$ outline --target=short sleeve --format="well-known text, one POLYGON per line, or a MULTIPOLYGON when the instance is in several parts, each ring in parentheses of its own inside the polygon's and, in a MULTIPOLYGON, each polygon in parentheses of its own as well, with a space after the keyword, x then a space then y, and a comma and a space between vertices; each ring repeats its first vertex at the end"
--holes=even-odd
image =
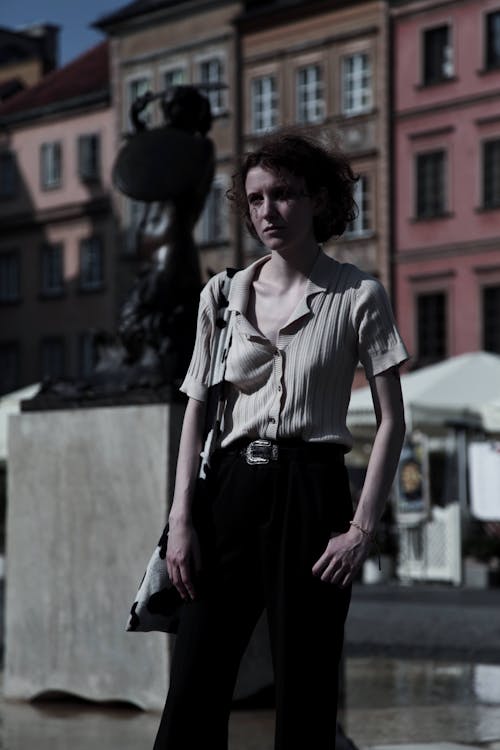
POLYGON ((213 348, 217 302, 216 292, 220 287, 219 274, 211 278, 201 293, 198 311, 196 335, 192 358, 185 377, 180 387, 181 391, 191 398, 201 401, 206 400, 209 383, 211 367, 211 355, 213 348))
POLYGON ((392 367, 401 364, 409 358, 407 350, 397 328, 388 296, 383 286, 374 278, 366 277, 360 283, 356 293, 356 301, 354 315, 354 324, 357 334, 359 359, 364 369, 368 379, 392 367))

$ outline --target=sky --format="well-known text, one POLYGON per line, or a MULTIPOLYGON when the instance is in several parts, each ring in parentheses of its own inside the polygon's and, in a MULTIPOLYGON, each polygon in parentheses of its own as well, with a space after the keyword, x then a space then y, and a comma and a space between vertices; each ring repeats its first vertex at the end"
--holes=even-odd
POLYGON ((0 0, 0 25, 10 29, 17 30, 24 26, 45 22, 60 25, 59 65, 64 65, 106 37, 102 33, 90 28, 90 24, 103 16, 128 4, 130 0, 43 0, 0 0))

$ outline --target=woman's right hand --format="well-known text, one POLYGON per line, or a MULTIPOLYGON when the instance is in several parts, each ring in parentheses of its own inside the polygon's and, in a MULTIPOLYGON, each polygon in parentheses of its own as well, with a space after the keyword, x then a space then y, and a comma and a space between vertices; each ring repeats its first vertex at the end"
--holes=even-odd
POLYGON ((171 517, 169 524, 166 558, 167 570, 170 578, 183 600, 195 599, 196 595, 194 581, 201 569, 201 557, 199 541, 197 533, 190 521, 177 521, 171 517))

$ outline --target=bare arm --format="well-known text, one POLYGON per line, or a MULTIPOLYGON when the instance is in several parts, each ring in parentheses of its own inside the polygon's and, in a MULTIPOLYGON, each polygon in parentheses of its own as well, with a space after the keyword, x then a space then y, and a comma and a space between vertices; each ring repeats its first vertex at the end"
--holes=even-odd
POLYGON ((185 411, 178 455, 174 495, 169 517, 169 530, 166 559, 167 569, 170 577, 183 599, 194 598, 196 593, 193 583, 194 573, 200 571, 201 563, 198 539, 192 524, 191 510, 199 467, 205 409, 205 403, 190 397, 185 411))
MULTIPOLYGON (((370 379, 370 383, 377 425, 377 430, 360 499, 353 520, 370 534, 374 534, 382 513, 394 478, 405 433, 404 410, 398 368, 392 368, 370 379)), ((351 583, 357 571, 367 557, 371 544, 370 538, 352 525, 348 532, 331 538, 325 551, 313 567, 313 574, 325 581, 345 586, 351 583)))

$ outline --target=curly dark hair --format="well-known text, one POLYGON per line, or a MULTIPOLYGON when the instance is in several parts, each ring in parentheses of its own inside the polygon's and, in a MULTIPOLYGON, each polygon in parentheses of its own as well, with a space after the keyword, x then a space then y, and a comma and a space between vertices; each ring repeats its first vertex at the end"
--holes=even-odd
POLYGON ((258 239, 251 220, 245 187, 247 174, 253 168, 259 166, 277 173, 284 169, 295 176, 304 178, 307 191, 312 195, 317 195, 321 190, 326 190, 328 197, 321 212, 314 217, 313 225, 316 242, 325 242, 332 237, 338 237, 342 235, 348 224, 356 218, 357 208, 353 195, 355 184, 358 178, 354 173, 346 156, 338 147, 326 147, 310 135, 289 130, 281 130, 264 137, 255 150, 245 155, 241 168, 232 178, 232 186, 226 194, 234 209, 242 216, 251 235, 258 239))

